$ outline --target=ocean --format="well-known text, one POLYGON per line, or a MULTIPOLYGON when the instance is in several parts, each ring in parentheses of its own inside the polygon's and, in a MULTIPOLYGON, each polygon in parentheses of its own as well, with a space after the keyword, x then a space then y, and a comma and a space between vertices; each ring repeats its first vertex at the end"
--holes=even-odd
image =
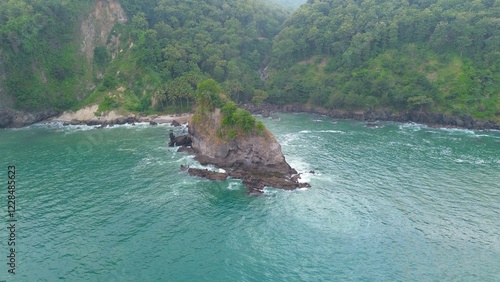
POLYGON ((271 118, 258 117, 275 135, 288 162, 302 174, 302 180, 311 183, 311 188, 291 191, 269 188, 261 195, 249 195, 240 180, 213 182, 188 175, 180 166, 202 167, 192 157, 167 146, 169 129, 178 132, 186 129, 142 124, 99 129, 83 126, 63 126, 59 124, 39 124, 24 128, 0 130, 1 225, 0 238, 0 281, 363 281, 500 281, 500 132, 432 128, 417 124, 377 123, 367 126, 365 122, 334 120, 324 116, 305 114, 279 114, 271 118), (8 181, 13 174, 15 185, 9 189, 8 181))

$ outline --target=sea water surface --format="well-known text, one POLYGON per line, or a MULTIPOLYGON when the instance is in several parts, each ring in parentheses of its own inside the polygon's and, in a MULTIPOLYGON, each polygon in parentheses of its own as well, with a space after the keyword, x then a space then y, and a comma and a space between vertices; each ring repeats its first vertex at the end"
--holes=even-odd
POLYGON ((275 134, 288 161, 313 187, 289 192, 267 187, 263 195, 248 195, 240 181, 231 179, 223 182, 214 182, 189 176, 178 168, 183 164, 200 167, 192 157, 167 146, 170 126, 153 127, 148 125, 124 126, 99 130, 86 127, 51 125, 34 125, 27 128, 0 130, 0 152, 1 214, 0 281, 362 281, 500 281, 500 133, 452 129, 435 129, 415 124, 379 123, 374 127, 367 127, 363 122, 333 120, 322 116, 303 114, 282 114, 273 119, 260 118, 275 134), (16 275, 8 274, 7 173, 7 165, 16 165, 16 275))

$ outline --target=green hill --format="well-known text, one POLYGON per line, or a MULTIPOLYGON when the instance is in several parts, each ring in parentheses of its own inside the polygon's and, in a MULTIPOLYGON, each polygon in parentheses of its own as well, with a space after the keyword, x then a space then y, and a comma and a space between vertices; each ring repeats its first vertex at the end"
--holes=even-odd
POLYGON ((150 113, 191 111, 194 103, 196 86, 203 80, 214 79, 235 103, 301 103, 331 109, 351 110, 386 109, 397 111, 415 110, 460 115, 471 115, 476 118, 500 120, 500 2, 493 0, 460 1, 456 0, 365 1, 359 0, 310 0, 292 13, 275 4, 296 6, 305 1, 225 0, 142 0, 59 1, 55 0, 0 0, 0 106, 28 111, 74 109, 90 104, 99 104, 99 112, 110 110, 150 113))
POLYGON ((397 110, 418 109, 457 115, 470 114, 477 118, 500 120, 500 20, 500 1, 469 1, 447 0, 398 1, 310 0, 288 19, 273 45, 273 56, 269 72, 270 101, 277 103, 297 102, 323 106, 332 109, 346 109, 387 108, 397 110))
POLYGON ((250 100, 256 90, 264 87, 258 71, 260 65, 270 54, 273 39, 287 15, 283 9, 254 0, 186 1, 166 0, 99 0, 93 4, 89 1, 23 0, 0 1, 0 94, 0 102, 13 104, 14 108, 33 111, 49 108, 62 110, 91 103, 99 103, 101 111, 116 109, 144 112, 153 111, 189 111, 194 97, 196 85, 204 79, 214 78, 235 101, 250 100))
POLYGON ((275 3, 279 5, 288 9, 295 10, 299 8, 302 4, 306 3, 306 0, 270 0, 270 2, 275 3))

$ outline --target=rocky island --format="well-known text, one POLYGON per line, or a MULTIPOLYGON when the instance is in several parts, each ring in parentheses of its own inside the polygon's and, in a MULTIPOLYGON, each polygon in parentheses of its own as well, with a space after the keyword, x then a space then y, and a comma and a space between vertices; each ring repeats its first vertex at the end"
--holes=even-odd
POLYGON ((300 175, 286 161, 279 144, 274 136, 262 123, 257 121, 248 111, 240 109, 222 93, 221 89, 214 80, 208 80, 200 83, 197 92, 198 107, 189 124, 189 133, 192 140, 192 150, 196 159, 203 165, 211 164, 226 171, 225 173, 215 173, 205 170, 189 168, 188 171, 191 175, 195 175, 217 180, 224 179, 228 176, 244 180, 243 184, 248 187, 250 193, 260 193, 265 186, 291 190, 303 187, 309 187, 309 184, 299 182, 300 175))

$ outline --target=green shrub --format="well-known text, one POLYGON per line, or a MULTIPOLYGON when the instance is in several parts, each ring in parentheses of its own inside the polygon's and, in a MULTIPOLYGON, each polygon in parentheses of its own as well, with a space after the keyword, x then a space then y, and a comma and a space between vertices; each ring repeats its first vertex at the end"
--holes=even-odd
POLYGON ((108 96, 105 96, 103 100, 99 103, 98 110, 100 112, 109 111, 118 108, 120 105, 120 103, 114 99, 108 96))

